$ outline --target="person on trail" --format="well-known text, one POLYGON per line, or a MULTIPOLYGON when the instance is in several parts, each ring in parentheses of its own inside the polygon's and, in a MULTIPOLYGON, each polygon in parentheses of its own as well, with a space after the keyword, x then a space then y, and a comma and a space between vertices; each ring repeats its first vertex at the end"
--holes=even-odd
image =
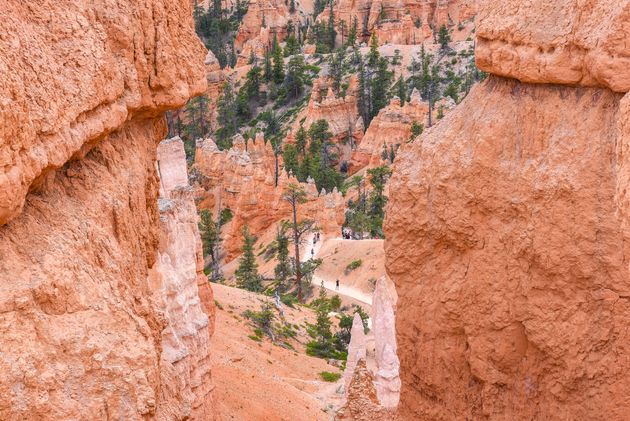
POLYGON ((338 278, 336 281, 336 290, 339 290, 339 286, 340 282, 338 278))
POLYGON ((311 252, 312 257, 314 257, 314 247, 313 249, 312 247, 311 252))

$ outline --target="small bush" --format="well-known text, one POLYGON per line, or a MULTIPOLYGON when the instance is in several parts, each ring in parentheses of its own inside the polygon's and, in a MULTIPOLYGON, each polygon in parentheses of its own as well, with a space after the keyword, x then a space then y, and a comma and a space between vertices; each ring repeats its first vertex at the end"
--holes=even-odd
POLYGON ((330 298, 329 302, 330 308, 330 310, 334 311, 338 311, 340 308, 342 303, 340 298, 339 295, 334 295, 334 296, 330 298))
POLYGON ((319 373, 320 376, 324 381, 333 383, 337 381, 341 378, 341 373, 336 373, 324 371, 319 373))
POLYGON ((346 272, 350 272, 358 268, 362 265, 362 260, 360 259, 358 259, 351 262, 351 263, 347 265, 346 270, 346 272))

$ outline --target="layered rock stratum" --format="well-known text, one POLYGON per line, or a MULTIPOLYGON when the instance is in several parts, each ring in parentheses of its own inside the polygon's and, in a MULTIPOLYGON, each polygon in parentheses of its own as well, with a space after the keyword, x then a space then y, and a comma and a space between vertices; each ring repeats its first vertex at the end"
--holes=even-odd
POLYGON ((628 271, 628 183, 627 156, 629 111, 627 57, 628 1, 549 2, 537 0, 528 2, 488 2, 479 14, 477 64, 492 75, 439 123, 409 145, 402 146, 395 164, 385 226, 387 267, 399 294, 396 326, 402 377, 401 414, 411 419, 624 419, 630 407, 629 397, 628 327, 630 320, 630 275, 628 271))
POLYGON ((171 198, 176 208, 158 210, 159 179, 156 170, 156 146, 166 133, 164 110, 184 105, 190 96, 205 91, 204 49, 193 32, 190 1, 126 0, 97 0, 89 4, 73 0, 44 1, 37 4, 11 0, 0 4, 0 255, 0 419, 13 420, 81 419, 212 419, 206 363, 210 319, 203 312, 212 312, 210 291, 199 293, 195 241, 196 220, 188 197, 171 198), (176 234, 186 230, 191 241, 186 251, 180 250, 176 234), (189 208, 177 209, 181 200, 189 208))

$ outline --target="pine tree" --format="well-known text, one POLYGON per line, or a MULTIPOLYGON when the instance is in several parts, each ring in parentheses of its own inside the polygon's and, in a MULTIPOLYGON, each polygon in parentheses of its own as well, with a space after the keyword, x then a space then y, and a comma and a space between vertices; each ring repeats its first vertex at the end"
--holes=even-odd
POLYGON ((348 33, 347 45, 350 46, 354 47, 356 43, 357 35, 357 28, 358 24, 356 15, 355 17, 354 15, 352 22, 352 23, 349 34, 348 33))
POLYGON ((397 95, 400 99, 401 103, 401 105, 404 105, 405 101, 407 100, 406 95, 406 85, 404 80, 401 74, 396 84, 396 91, 397 95))
POLYGON ((285 88, 289 99, 297 98, 304 92, 304 60, 302 55, 295 55, 289 60, 286 74, 284 82, 285 88))
POLYGON ((216 132, 217 144, 220 148, 225 149, 231 147, 231 137, 235 134, 237 129, 236 112, 236 103, 232 87, 227 81, 223 86, 223 92, 218 102, 217 110, 218 114, 217 120, 222 123, 222 127, 216 132))
POLYGON ((297 132, 296 135, 296 147, 298 151, 301 155, 305 154, 306 147, 307 133, 303 125, 300 125, 300 127, 297 132))
POLYGON ((273 71, 272 69, 273 81, 277 84, 281 84, 284 79, 284 60, 282 50, 278 42, 275 33, 274 38, 272 50, 273 62, 273 71))
POLYGON ((442 25, 439 30, 438 36, 439 42, 440 45, 442 50, 448 48, 448 44, 450 43, 451 39, 449 32, 446 26, 442 25))
POLYGON ((199 231, 202 242, 203 256, 210 256, 214 262, 215 256, 214 250, 217 240, 217 227, 215 223, 209 210, 205 209, 200 212, 200 219, 198 225, 199 231))
POLYGON ((363 120, 365 126, 368 127, 370 122, 370 108, 371 110, 370 102, 370 98, 366 91, 367 91, 368 85, 366 70, 362 58, 360 58, 358 65, 358 82, 359 86, 357 103, 358 101, 359 112, 363 120))
POLYGON ((246 81, 244 85, 248 98, 251 99, 258 100, 260 95, 261 73, 261 69, 255 64, 248 72, 246 77, 246 81))
POLYGON ((335 27, 335 20, 334 16, 333 5, 334 1, 330 0, 329 5, 330 5, 329 12, 329 18, 327 24, 327 34, 329 49, 329 51, 333 51, 335 47, 336 34, 335 27))
POLYGON ((271 54, 269 50, 268 49, 265 53, 264 60, 264 67, 263 76, 264 80, 268 82, 272 80, 273 75, 272 70, 272 65, 271 54))
POLYGON ((371 92, 371 103, 372 107, 370 115, 370 120, 377 115, 380 110, 388 104, 389 100, 388 93, 392 75, 388 68, 387 60, 383 57, 378 60, 378 64, 375 75, 372 81, 371 92))
POLYGON ((255 240, 253 236, 251 236, 247 224, 243 228, 243 242, 242 255, 239 261, 239 266, 235 273, 238 286, 244 289, 255 292, 260 292, 262 289, 261 279, 258 273, 258 264, 257 264, 254 252, 254 244, 255 240))
POLYGON ((287 144, 284 149, 283 158, 285 169, 288 175, 292 173, 296 178, 298 176, 299 166, 298 153, 295 145, 287 144))
POLYGON ((291 267, 289 257, 289 240, 285 234, 284 230, 279 230, 276 235, 277 259, 277 264, 274 271, 276 279, 282 284, 286 281, 291 274, 291 267))
POLYGON ((379 45, 378 44, 378 40, 375 33, 373 33, 371 37, 370 44, 370 50, 367 57, 368 57, 368 64, 370 67, 374 67, 378 64, 380 56, 379 50, 378 49, 379 45))

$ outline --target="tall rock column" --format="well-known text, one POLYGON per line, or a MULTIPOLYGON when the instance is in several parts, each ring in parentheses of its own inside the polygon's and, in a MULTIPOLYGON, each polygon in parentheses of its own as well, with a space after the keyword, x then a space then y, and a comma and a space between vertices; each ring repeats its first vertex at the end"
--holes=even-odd
POLYGON ((350 381, 352 380, 357 364, 361 359, 365 360, 366 356, 366 337, 362 320, 359 314, 355 313, 351 330, 351 339, 348 348, 348 355, 347 362, 343 377, 344 381, 344 389, 347 396, 350 381))
POLYGON ((397 353, 395 317, 393 309, 392 302, 385 277, 381 277, 377 282, 373 295, 372 314, 372 327, 375 341, 376 363, 375 388, 380 403, 384 408, 395 408, 399 402, 401 381, 399 375, 400 364, 397 353))
POLYGON ((397 331, 402 380, 401 410, 410 419, 565 419, 614 420, 626 418, 630 407, 630 370, 628 330, 630 323, 630 277, 628 266, 628 127, 628 32, 630 13, 629 1, 596 0, 587 2, 534 0, 526 1, 485 2, 479 16, 477 62, 484 71, 518 80, 492 76, 476 88, 445 119, 399 151, 390 185, 391 195, 385 223, 387 269, 398 290, 397 331))

